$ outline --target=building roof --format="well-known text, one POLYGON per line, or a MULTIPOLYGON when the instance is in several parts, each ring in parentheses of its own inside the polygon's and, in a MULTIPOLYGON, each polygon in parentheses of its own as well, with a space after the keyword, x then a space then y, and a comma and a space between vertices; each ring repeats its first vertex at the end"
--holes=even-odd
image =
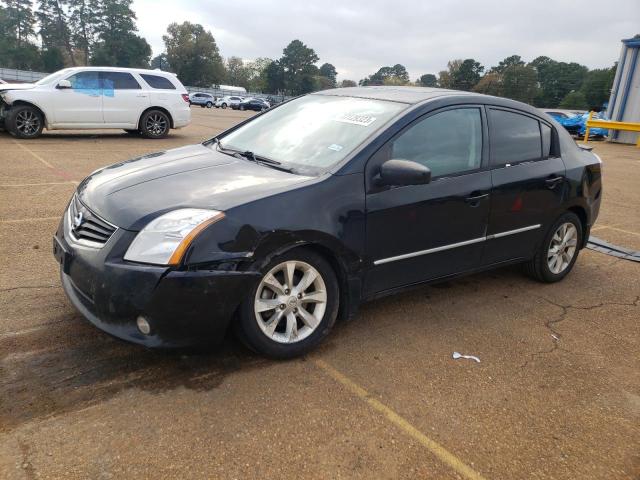
POLYGON ((478 95, 471 92, 425 87, 399 86, 368 86, 364 87, 351 87, 326 90, 313 93, 318 95, 339 96, 363 98, 391 101, 409 104, 415 104, 438 97, 456 95, 478 95))

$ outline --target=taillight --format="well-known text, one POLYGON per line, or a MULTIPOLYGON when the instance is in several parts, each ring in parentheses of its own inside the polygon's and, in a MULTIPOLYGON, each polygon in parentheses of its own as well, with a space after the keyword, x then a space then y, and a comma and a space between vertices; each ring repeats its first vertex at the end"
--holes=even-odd
POLYGON ((182 97, 185 102, 189 103, 190 101, 189 95, 187 94, 182 94, 182 97))

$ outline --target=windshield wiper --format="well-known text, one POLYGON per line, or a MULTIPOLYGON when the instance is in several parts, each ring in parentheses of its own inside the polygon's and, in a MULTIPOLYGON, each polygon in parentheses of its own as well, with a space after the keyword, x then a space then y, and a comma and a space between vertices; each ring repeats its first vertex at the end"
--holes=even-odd
POLYGON ((213 141, 216 145, 216 151, 237 157, 241 157, 257 163, 290 173, 293 173, 293 169, 282 166, 281 162, 265 157, 258 155, 251 151, 242 151, 225 147, 221 143, 216 137, 213 141))

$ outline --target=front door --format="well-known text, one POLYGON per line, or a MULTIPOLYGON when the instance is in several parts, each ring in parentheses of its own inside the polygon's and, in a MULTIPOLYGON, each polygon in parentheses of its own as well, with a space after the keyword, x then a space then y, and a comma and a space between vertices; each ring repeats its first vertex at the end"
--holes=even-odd
POLYGON ((506 261, 531 257, 562 203, 563 195, 567 186, 565 179, 565 167, 557 147, 556 135, 551 126, 532 116, 509 110, 488 108, 491 151, 491 171, 493 187, 491 198, 491 212, 483 263, 487 265, 506 261))
POLYGON ((486 122, 483 109, 478 106, 458 106, 428 114, 414 121, 374 155, 367 165, 367 206, 366 251, 373 264, 367 275, 365 289, 367 295, 474 269, 480 265, 489 214, 491 175, 487 168, 486 122), (390 187, 378 187, 375 182, 375 175, 383 162, 390 159, 404 159, 418 162, 429 167, 432 173, 432 181, 425 185, 390 187))
POLYGON ((52 99, 54 107, 54 118, 53 122, 57 125, 85 127, 94 125, 100 127, 103 123, 102 98, 102 90, 98 71, 82 71, 65 78, 71 83, 71 88, 60 89, 56 88, 52 94, 52 99))
POLYGON ((101 72, 103 93, 103 101, 104 123, 110 125, 120 127, 136 128, 141 114, 150 104, 149 94, 143 90, 138 82, 130 72, 101 72))

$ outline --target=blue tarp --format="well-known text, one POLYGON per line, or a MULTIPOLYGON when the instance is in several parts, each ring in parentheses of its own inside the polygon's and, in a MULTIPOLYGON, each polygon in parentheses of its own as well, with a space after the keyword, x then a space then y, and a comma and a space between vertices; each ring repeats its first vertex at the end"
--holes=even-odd
MULTIPOLYGON (((556 120, 568 130, 573 133, 576 132, 580 135, 584 135, 586 130, 586 124, 589 114, 585 112, 585 114, 576 115, 568 118, 556 118, 556 120)), ((608 136, 608 130, 601 128, 590 128, 590 137, 604 136, 602 137, 608 136)), ((607 119, 604 113, 597 113, 591 118, 598 119, 607 119)))

